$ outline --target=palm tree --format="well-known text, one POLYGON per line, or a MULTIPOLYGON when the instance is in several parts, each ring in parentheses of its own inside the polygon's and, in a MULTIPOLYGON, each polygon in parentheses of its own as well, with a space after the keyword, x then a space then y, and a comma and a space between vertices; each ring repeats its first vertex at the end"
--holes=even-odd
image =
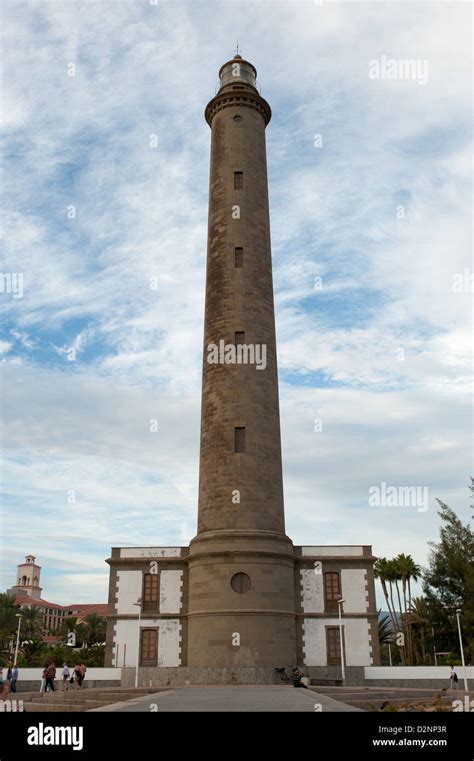
POLYGON ((0 651, 5 652, 7 651, 11 640, 16 633, 17 623, 15 616, 18 611, 14 604, 14 597, 6 593, 0 593, 0 651))
POLYGON ((417 582, 421 575, 421 568, 413 559, 410 555, 408 557, 411 564, 407 578, 408 584, 408 608, 410 613, 412 604, 411 580, 417 582))
MULTIPOLYGON (((395 641, 393 628, 390 615, 381 616, 381 608, 378 611, 378 639, 381 653, 385 649, 389 652, 391 646, 395 641)), ((389 661, 391 665, 391 656, 389 653, 389 661)))
POLYGON ((87 632, 87 626, 84 622, 84 620, 79 620, 79 623, 77 623, 74 630, 76 635, 76 647, 79 647, 79 643, 82 647, 86 644, 87 632))
POLYGON ((399 582, 402 578, 396 557, 386 561, 385 574, 389 585, 391 604, 393 609, 395 624, 394 631, 397 632, 401 631, 403 635, 403 645, 399 645, 402 665, 406 665, 406 630, 400 593, 399 582), (394 600, 394 587, 396 592, 398 603, 398 610, 397 612, 394 600))
POLYGON ((400 592, 398 583, 401 579, 401 575, 396 558, 387 561, 386 577, 390 587, 390 595, 396 619, 396 624, 395 631, 398 632, 401 628, 404 640, 404 644, 400 646, 400 653, 402 665, 406 665, 406 637, 405 624, 403 619, 400 592), (393 601, 393 586, 394 586, 397 594, 399 613, 396 613, 395 609, 395 605, 393 601))
POLYGON ((104 667, 105 648, 105 644, 101 643, 97 643, 89 647, 85 647, 77 652, 78 657, 89 667, 104 667))
POLYGON ((386 615, 380 618, 381 608, 378 611, 378 639, 380 645, 388 644, 392 644, 394 641, 394 632, 391 623, 390 616, 386 615))
POLYGON ((89 646, 99 643, 105 642, 106 634, 106 618, 100 616, 96 613, 91 613, 85 617, 83 621, 85 628, 85 634, 84 641, 89 646))
POLYGON ((402 623, 402 629, 403 627, 403 620, 402 615, 403 613, 401 599, 400 590, 398 582, 402 580, 402 576, 400 568, 398 562, 398 558, 394 558, 388 562, 392 570, 389 576, 389 580, 394 584, 396 589, 399 608, 400 616, 402 623))
POLYGON ((76 633, 77 621, 78 621, 77 617, 71 616, 64 619, 61 624, 60 631, 60 635, 63 640, 67 643, 69 642, 69 633, 76 633))
POLYGON ((41 635, 44 628, 44 615, 41 609, 37 606, 30 605, 30 606, 22 608, 21 614, 22 616, 21 631, 25 639, 32 639, 41 635))
POLYGON ((380 581, 386 602, 392 625, 393 631, 397 631, 397 624, 393 604, 393 600, 390 586, 390 593, 391 601, 390 603, 387 587, 387 583, 390 571, 389 561, 384 557, 377 559, 374 565, 374 574, 380 581))
POLYGON ((26 660, 27 666, 38 666, 43 665, 43 663, 47 647, 43 640, 38 637, 33 637, 21 643, 21 650, 26 660))
POLYGON ((413 661, 413 646, 411 632, 410 612, 411 608, 411 579, 416 581, 421 573, 420 568, 414 561, 411 555, 407 555, 400 553, 395 559, 396 566, 398 571, 401 576, 403 597, 404 601, 404 616, 406 623, 406 629, 408 648, 408 656, 409 664, 412 665, 413 661), (407 587, 408 589, 408 602, 407 599, 407 587))

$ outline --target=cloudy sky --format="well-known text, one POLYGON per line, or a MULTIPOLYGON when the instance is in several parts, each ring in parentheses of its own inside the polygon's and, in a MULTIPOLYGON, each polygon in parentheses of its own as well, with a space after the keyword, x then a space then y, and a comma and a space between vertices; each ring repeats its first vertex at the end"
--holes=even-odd
POLYGON ((407 552, 425 564, 428 541, 438 538, 437 496, 450 504, 466 522, 470 515, 467 486, 472 456, 469 385, 471 369, 470 214, 470 4, 450 2, 367 2, 154 0, 3 1, 3 254, 1 308, 3 495, 1 533, 1 589, 14 583, 16 564, 32 552, 42 566, 43 596, 59 603, 106 601, 110 546, 185 544, 195 535, 198 476, 201 359, 203 324, 210 132, 202 111, 216 91, 218 67, 233 55, 238 38, 243 55, 256 65, 261 91, 274 111, 267 135, 287 531, 296 544, 372 544, 377 556, 407 552), (428 488, 428 508, 369 505, 369 488, 382 484, 428 488), (387 79, 386 61, 413 61, 413 69, 394 68, 398 78, 387 79), (158 432, 150 432, 150 420, 158 420, 158 432))

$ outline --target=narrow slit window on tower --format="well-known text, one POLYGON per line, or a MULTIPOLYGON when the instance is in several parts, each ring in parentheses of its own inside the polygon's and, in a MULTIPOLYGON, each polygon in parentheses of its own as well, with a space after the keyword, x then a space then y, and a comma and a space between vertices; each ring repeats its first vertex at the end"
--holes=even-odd
POLYGON ((235 250, 235 267, 238 268, 243 268, 243 248, 241 247, 236 247, 235 250))
POLYGON ((246 442, 245 431, 246 431, 245 427, 235 427, 235 453, 245 453, 246 449, 246 442))
POLYGON ((243 187, 243 172, 239 171, 235 171, 237 172, 234 172, 234 190, 242 189, 243 187))
POLYGON ((235 332, 235 344, 236 346, 240 344, 240 345, 245 343, 245 332, 241 331, 237 332, 235 332))

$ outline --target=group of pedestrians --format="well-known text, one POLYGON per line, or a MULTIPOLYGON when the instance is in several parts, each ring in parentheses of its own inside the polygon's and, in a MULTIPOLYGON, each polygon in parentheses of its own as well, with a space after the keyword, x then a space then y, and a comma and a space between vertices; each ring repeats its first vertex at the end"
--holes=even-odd
MULTIPOLYGON (((77 663, 71 672, 67 663, 64 661, 61 673, 62 690, 67 692, 70 684, 75 684, 77 689, 81 689, 85 688, 84 681, 87 669, 84 663, 77 663)), ((47 661, 44 665, 40 689, 40 692, 45 691, 55 691, 56 667, 54 661, 47 661)))
POLYGON ((19 675, 19 671, 17 665, 10 662, 7 667, 6 679, 4 676, 3 671, 3 667, 0 667, 0 689, 2 693, 17 693, 17 683, 19 675))

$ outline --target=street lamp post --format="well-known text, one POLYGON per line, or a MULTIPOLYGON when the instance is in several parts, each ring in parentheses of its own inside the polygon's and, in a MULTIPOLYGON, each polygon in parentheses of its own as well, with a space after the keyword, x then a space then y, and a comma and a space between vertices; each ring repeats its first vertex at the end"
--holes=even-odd
POLYGON ((468 691, 467 676, 465 662, 463 646, 461 630, 460 621, 460 616, 462 611, 459 607, 456 611, 456 614, 458 630, 461 658, 463 668, 464 676, 464 688, 466 692, 468 691))
POLYGON ((345 682, 345 672, 344 655, 343 638, 342 615, 342 606, 345 601, 344 599, 340 599, 337 601, 338 605, 339 626, 340 640, 341 662, 341 669, 343 685, 345 682))
POLYGON ((22 614, 15 614, 18 619, 18 625, 16 643, 14 661, 14 665, 17 665, 17 661, 19 645, 19 639, 22 614))
POLYGON ((140 596, 134 604, 139 607, 138 621, 137 644, 136 658, 135 679, 135 688, 139 687, 138 686, 138 673, 139 665, 140 643, 140 629, 141 621, 142 603, 142 599, 140 596))

